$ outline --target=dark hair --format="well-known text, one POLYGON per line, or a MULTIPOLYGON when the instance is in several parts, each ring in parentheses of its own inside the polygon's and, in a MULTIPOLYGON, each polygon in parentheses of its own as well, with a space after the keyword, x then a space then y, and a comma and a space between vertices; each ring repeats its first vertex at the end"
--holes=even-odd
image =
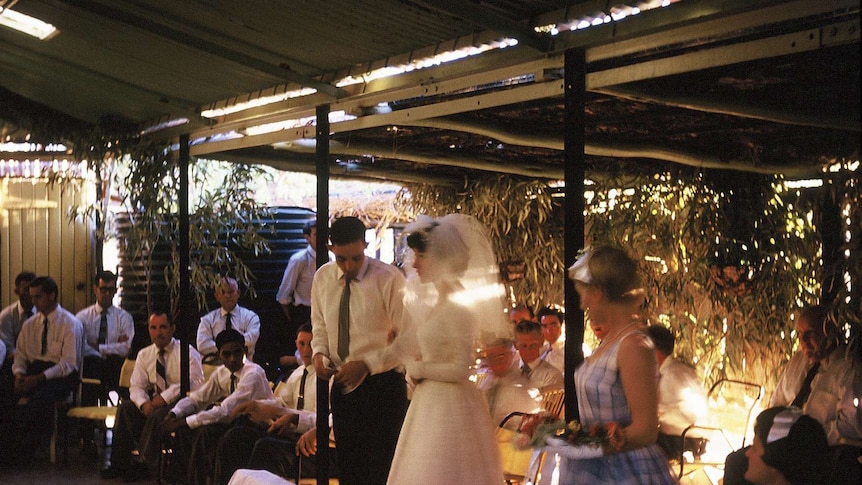
POLYGON ((535 314, 533 309, 529 306, 524 304, 519 304, 512 308, 509 312, 510 314, 515 312, 519 310, 527 310, 528 314, 529 314, 530 318, 535 318, 535 314))
POLYGON ((646 332, 651 338, 656 348, 666 355, 672 356, 675 344, 675 338, 669 329, 661 325, 651 325, 647 327, 646 332))
POLYGON ((15 281, 16 286, 25 280, 29 284, 32 280, 36 278, 36 274, 32 272, 28 271, 23 271, 16 276, 15 281))
POLYGON ((360 241, 364 243, 366 227, 363 222, 358 218, 351 216, 347 216, 335 220, 331 225, 329 233, 329 239, 333 245, 344 245, 360 241))
POLYGON ((95 275, 93 282, 94 284, 98 285, 100 280, 107 282, 111 281, 112 282, 117 281, 117 276, 113 272, 105 270, 106 271, 101 271, 95 275))
POLYGON ((427 230, 421 230, 415 231, 407 235, 406 242, 409 248, 413 249, 416 253, 423 253, 427 252, 428 245, 428 241, 427 230))
POLYGON ((317 220, 315 219, 311 219, 307 221, 303 225, 302 229, 302 233, 307 236, 311 234, 312 230, 313 229, 317 227, 317 220))
POLYGON ((547 316, 553 315, 557 317, 561 323, 564 322, 564 314, 559 310, 555 308, 549 307, 544 307, 537 312, 536 317, 540 322, 542 317, 547 316))
POLYGON ((150 312, 149 316, 156 315, 156 316, 165 315, 170 326, 176 325, 175 324, 173 317, 170 311, 166 308, 158 306, 153 308, 150 312))
POLYGON ((58 294, 58 286, 55 280, 49 276, 40 276, 31 280, 29 284, 29 288, 34 288, 39 287, 47 294, 54 294, 56 297, 58 294))
POLYGON ((789 482, 794 485, 813 484, 821 483, 829 468, 828 451, 829 447, 824 429, 817 420, 807 415, 801 415, 790 427, 788 434, 782 438, 766 443, 777 414, 796 408, 774 407, 761 412, 756 419, 755 428, 755 439, 759 439, 763 445, 762 462, 780 471, 789 482))
POLYGON ((215 341, 217 349, 220 351, 224 345, 233 342, 239 343, 241 346, 245 346, 245 339, 243 335, 238 331, 232 328, 230 328, 222 331, 216 336, 215 341))
POLYGON ((311 323, 305 323, 301 325, 300 325, 297 331, 297 334, 301 332, 313 333, 312 331, 313 327, 312 327, 311 323))
POLYGON ((542 328, 540 324, 533 321, 527 320, 522 320, 515 325, 514 330, 515 334, 524 334, 535 333, 541 336, 542 332, 542 328))

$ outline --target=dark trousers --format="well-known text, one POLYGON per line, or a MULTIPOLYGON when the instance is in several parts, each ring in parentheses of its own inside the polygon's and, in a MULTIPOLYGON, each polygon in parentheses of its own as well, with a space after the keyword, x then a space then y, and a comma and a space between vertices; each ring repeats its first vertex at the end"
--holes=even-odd
POLYGON ((337 449, 337 462, 340 473, 339 482, 343 485, 382 485, 386 483, 401 427, 407 410, 406 383, 404 375, 394 370, 370 376, 351 393, 343 394, 339 386, 334 386, 330 397, 333 420, 333 427, 337 449))
MULTIPOLYGON (((18 399, 25 398, 24 402, 18 401, 15 405, 13 413, 14 430, 12 435, 20 439, 20 452, 29 454, 39 446, 43 440, 51 435, 54 409, 55 404, 68 398, 78 381, 77 371, 67 376, 47 380, 23 394, 17 394, 18 399)), ((40 361, 35 361, 28 364, 27 375, 37 375, 54 366, 54 362, 40 361)))
POLYGON ((121 403, 118 408, 113 433, 113 438, 111 448, 111 465, 124 470, 132 464, 132 450, 137 446, 140 454, 146 463, 151 476, 157 478, 159 469, 159 460, 161 453, 160 424, 173 406, 167 405, 157 409, 148 417, 130 400, 121 403))
POLYGON ((182 432, 192 431, 187 435, 193 438, 190 443, 186 442, 179 447, 174 449, 174 458, 177 462, 177 471, 182 474, 185 469, 186 480, 182 483, 189 485, 207 485, 208 479, 215 467, 217 449, 220 441, 224 435, 230 428, 229 424, 215 423, 192 430, 183 429, 177 432, 178 438, 182 432), (183 469, 181 463, 185 455, 188 459, 187 465, 183 469))
POLYGON ((311 307, 303 305, 291 305, 288 306, 288 312, 290 319, 291 326, 293 330, 298 329, 302 325, 311 321, 311 307))
MULTIPOLYGON (((287 479, 299 481, 300 477, 313 478, 317 473, 316 456, 298 456, 296 452, 296 441, 269 437, 265 437, 256 441, 247 468, 265 470, 287 479)), ((337 465, 337 452, 335 448, 328 448, 329 478, 335 478, 339 476, 337 465)))

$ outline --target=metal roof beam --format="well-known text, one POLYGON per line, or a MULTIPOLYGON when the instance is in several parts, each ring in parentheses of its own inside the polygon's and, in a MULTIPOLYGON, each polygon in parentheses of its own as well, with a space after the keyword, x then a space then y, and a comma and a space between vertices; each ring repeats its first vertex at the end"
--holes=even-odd
POLYGON ((414 2, 432 10, 471 22, 476 25, 498 33, 505 36, 517 39, 520 45, 524 45, 542 52, 550 52, 553 47, 553 39, 548 35, 542 35, 535 31, 531 25, 517 21, 496 13, 473 2, 461 0, 413 0, 414 2))

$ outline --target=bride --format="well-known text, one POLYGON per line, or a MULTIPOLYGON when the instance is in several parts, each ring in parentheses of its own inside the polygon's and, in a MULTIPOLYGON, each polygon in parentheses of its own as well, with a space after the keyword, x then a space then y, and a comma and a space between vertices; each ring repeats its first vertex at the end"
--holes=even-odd
POLYGON ((499 281, 496 261, 483 227, 471 216, 451 214, 438 219, 422 216, 404 230, 410 251, 407 257, 408 281, 405 303, 415 327, 412 334, 405 335, 407 352, 403 359, 408 377, 415 386, 410 404, 399 438, 388 480, 391 485, 430 484, 498 485, 503 482, 503 474, 495 430, 485 399, 469 378, 478 342, 510 332, 503 313, 502 287, 499 281))

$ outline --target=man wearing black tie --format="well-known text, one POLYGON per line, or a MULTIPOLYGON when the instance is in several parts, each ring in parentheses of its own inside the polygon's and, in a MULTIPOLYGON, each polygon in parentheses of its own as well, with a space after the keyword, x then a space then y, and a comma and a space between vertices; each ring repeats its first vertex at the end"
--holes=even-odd
MULTIPOLYGON (((302 363, 285 381, 277 386, 273 399, 244 402, 234 409, 232 416, 237 425, 230 429, 219 442, 216 460, 213 485, 226 485, 235 470, 241 468, 264 469, 286 478, 295 478, 297 474, 297 457, 295 450, 297 440, 302 433, 314 427, 316 423, 317 375, 313 365, 311 352, 312 328, 310 322, 299 326, 295 341, 302 363)), ((302 461, 303 476, 310 477, 316 473, 314 457, 302 461)), ((334 470, 334 462, 330 460, 330 471, 334 470)))
POLYGON ((82 322, 84 330, 84 376, 99 378, 107 389, 115 389, 118 385, 119 373, 125 359, 128 355, 134 335, 134 322, 131 313, 113 305, 113 300, 117 290, 117 277, 110 271, 101 271, 94 279, 94 290, 96 303, 78 312, 75 316, 82 322))
MULTIPOLYGON (((102 471, 102 478, 124 477, 131 480, 149 476, 158 477, 158 460, 161 450, 161 441, 158 427, 180 396, 181 365, 180 342, 174 336, 176 326, 166 311, 157 310, 150 314, 148 321, 148 330, 152 343, 138 352, 130 383, 130 399, 122 402, 117 411, 117 416, 113 431, 111 465, 102 471), (140 442, 139 448, 144 462, 135 462, 132 453, 136 441, 140 442)), ((204 381, 200 354, 189 345, 189 366, 190 390, 196 390, 204 381)))
POLYGON ((226 329, 231 328, 243 335, 247 352, 247 359, 253 362, 256 343, 260 334, 260 320, 258 315, 254 312, 237 304, 239 297, 238 283, 234 278, 226 277, 219 281, 215 288, 214 295, 220 307, 204 315, 201 319, 197 330, 196 347, 203 357, 205 362, 218 364, 216 336, 226 329))
MULTIPOLYGON (((858 457, 862 456, 862 414, 859 410, 858 396, 862 395, 862 374, 858 357, 847 354, 838 326, 829 317, 825 306, 806 306, 795 313, 796 329, 800 348, 787 364, 768 406, 795 406, 818 421, 824 428, 830 448, 832 474, 824 484, 859 484, 862 479, 858 457)), ((724 481, 725 485, 748 483, 742 479, 748 462, 738 450, 728 456, 724 481)))
POLYGON ((68 397, 76 381, 81 355, 82 326, 80 320, 58 304, 58 286, 50 276, 41 276, 32 280, 29 285, 30 296, 38 313, 25 321, 17 340, 17 349, 12 368, 15 379, 14 388, 17 401, 14 416, 16 431, 9 432, 10 436, 21 437, 22 443, 18 456, 31 456, 42 440, 50 436, 54 403, 68 397))
POLYGON ((181 482, 190 485, 206 485, 214 467, 217 443, 229 428, 233 409, 247 400, 270 399, 273 395, 264 370, 257 364, 245 361, 245 339, 238 330, 228 328, 219 333, 216 338, 219 359, 224 364, 216 369, 201 387, 180 400, 171 410, 162 426, 163 436, 176 431, 176 437, 173 449, 174 472, 179 474, 181 482))

